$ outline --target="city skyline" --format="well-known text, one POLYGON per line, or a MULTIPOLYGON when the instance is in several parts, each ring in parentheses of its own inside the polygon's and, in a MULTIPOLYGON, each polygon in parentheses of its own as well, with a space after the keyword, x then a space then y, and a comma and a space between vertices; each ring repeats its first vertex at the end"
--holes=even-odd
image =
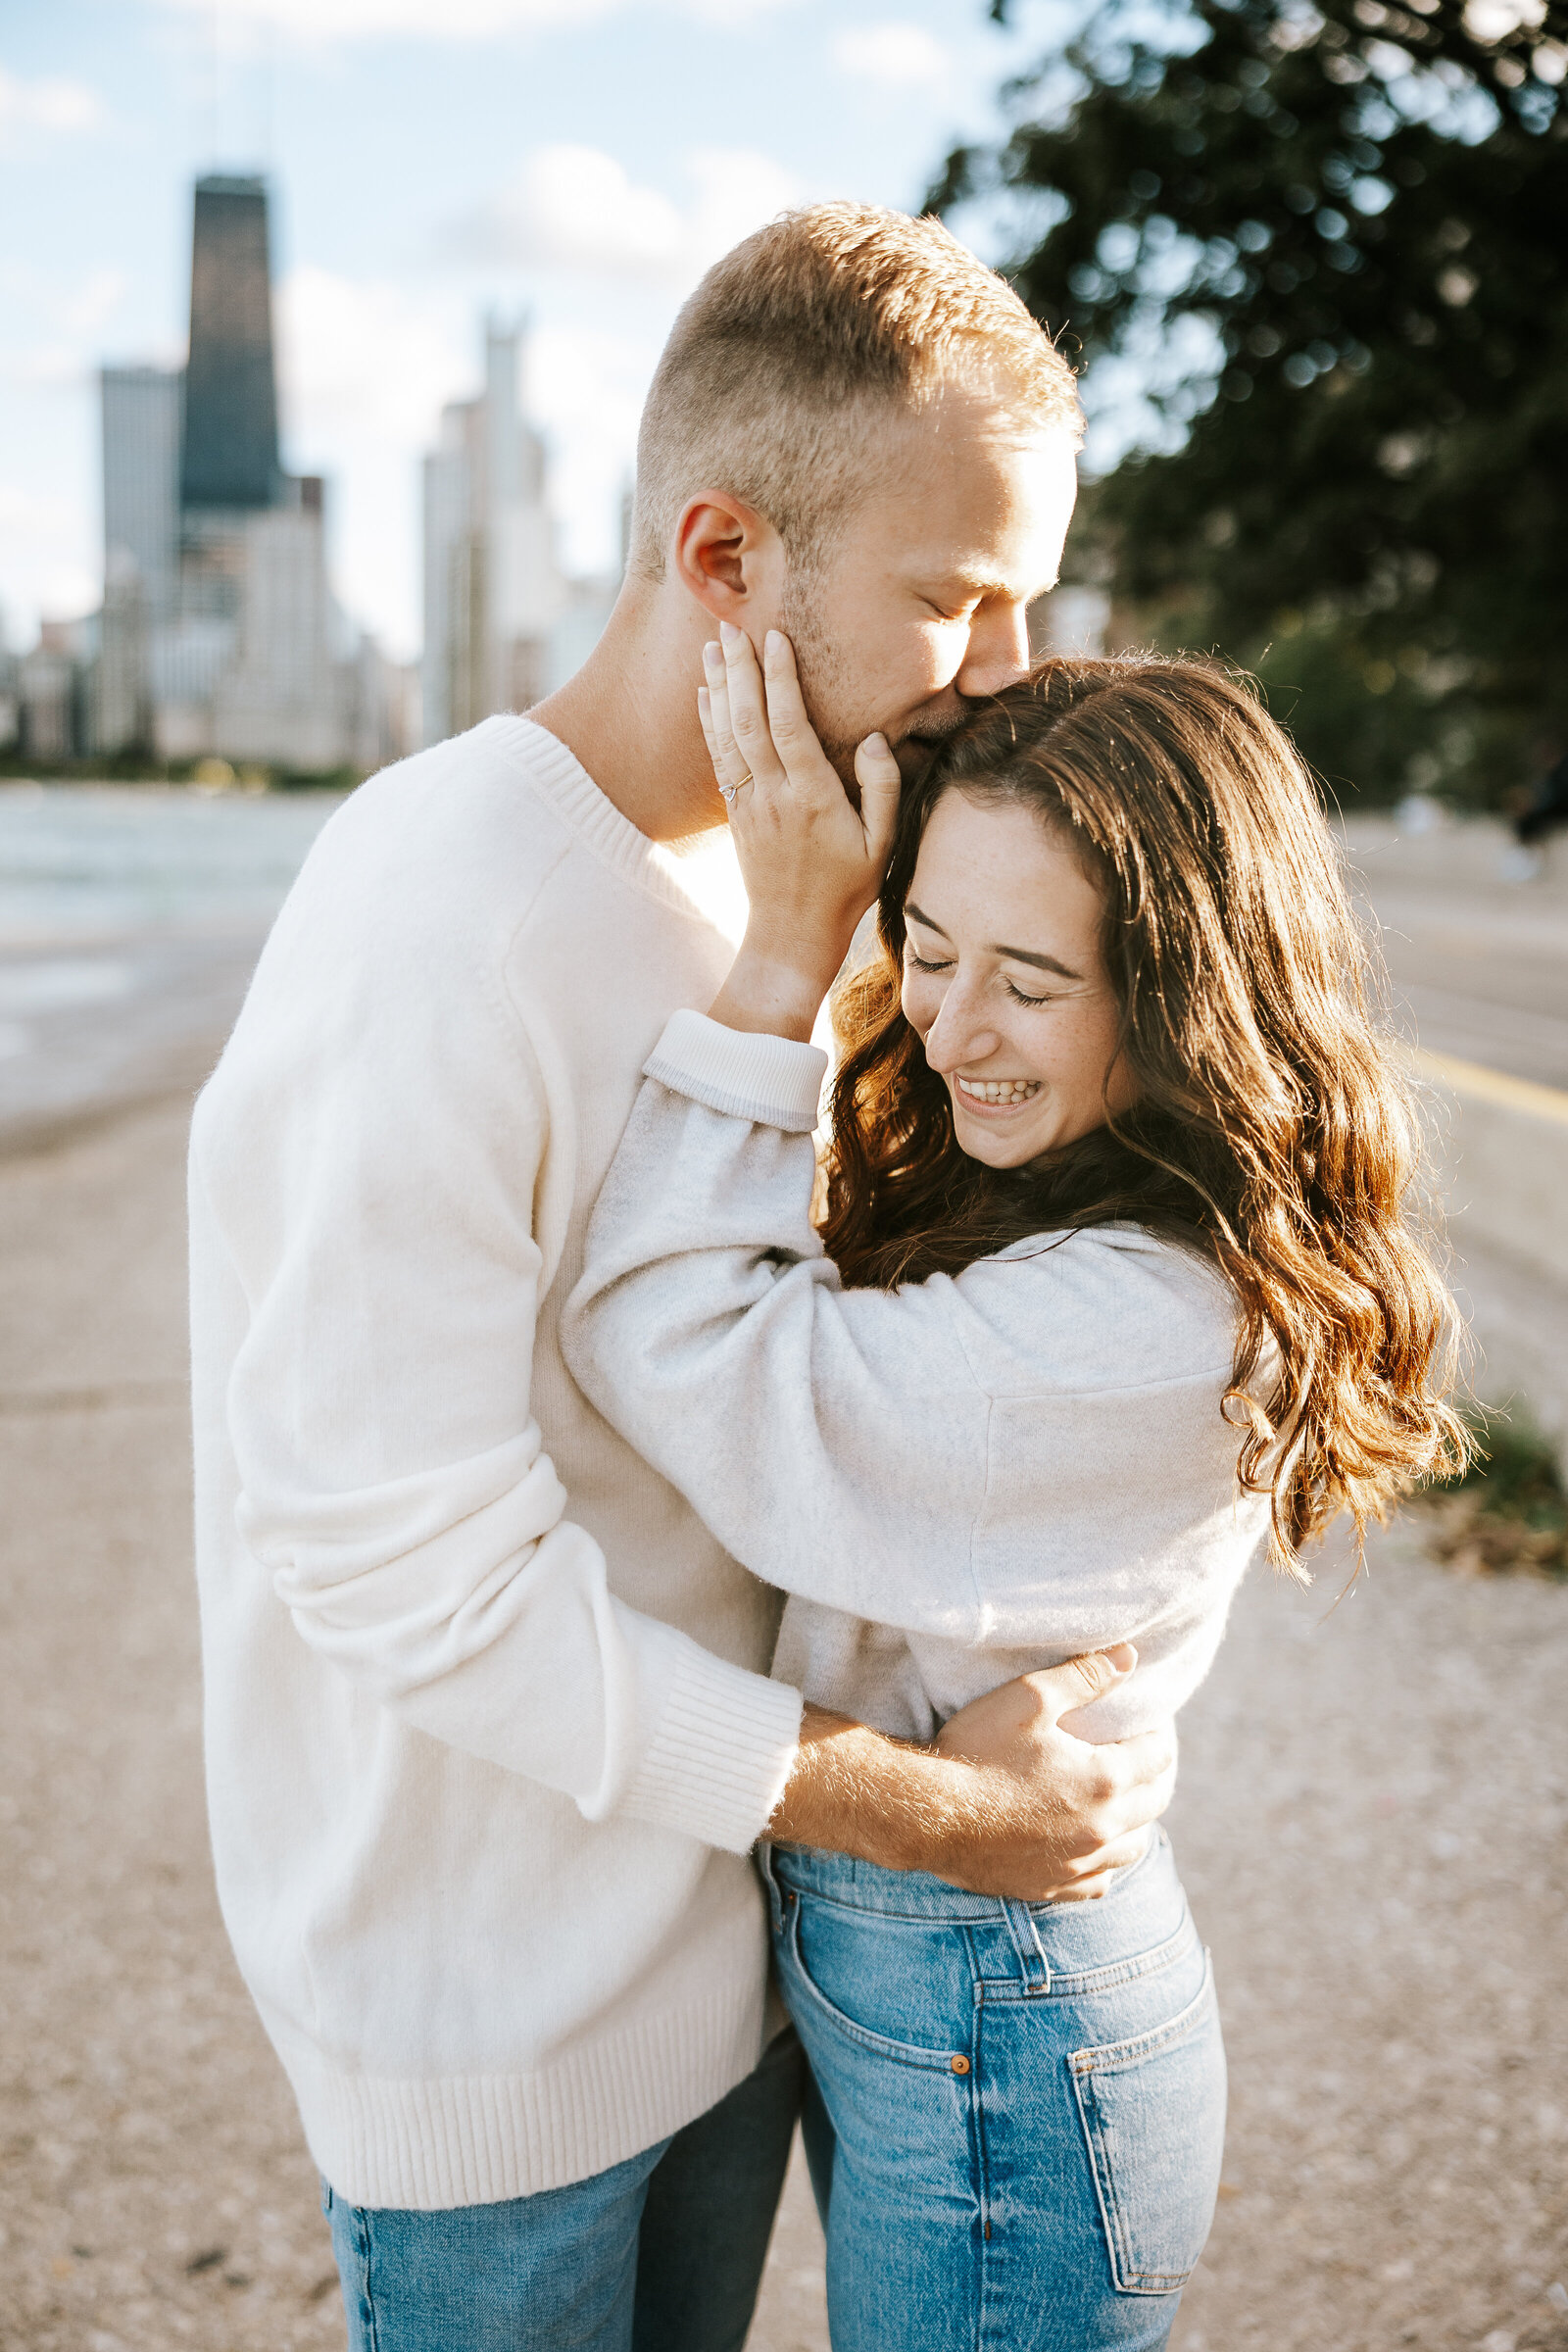
POLYGON ((274 347, 269 186, 260 175, 204 175, 192 189, 189 333, 182 367, 106 366, 101 369, 103 606, 50 652, 73 662, 70 679, 28 658, 20 663, 15 732, 24 753, 186 760, 210 757, 302 774, 374 765, 405 748, 401 691, 373 642, 342 608, 329 575, 325 530, 328 486, 321 476, 290 473, 282 464, 274 347))
POLYGON ((585 576, 570 576, 562 564, 557 524, 550 507, 550 455, 522 401, 529 325, 491 315, 484 322, 482 382, 475 395, 443 407, 436 446, 422 460, 421 564, 423 631, 420 669, 421 739, 428 746, 498 711, 525 710, 560 685, 578 668, 605 626, 624 573, 624 529, 614 565, 585 576))
POLYGON ((269 168, 274 188, 284 466, 336 480, 328 533, 340 596, 399 659, 419 650, 419 458, 438 438, 440 411, 471 389, 474 320, 489 312, 532 315, 527 408, 551 451, 564 567, 578 576, 612 565, 641 393, 676 306, 709 259, 787 203, 837 193, 912 204, 951 136, 994 121, 993 92, 1073 11, 1040 0, 1007 35, 987 24, 984 9, 927 0, 849 11, 812 0, 714 9, 700 0, 630 0, 562 11, 537 0, 335 0, 312 12, 283 0, 226 0, 215 17, 169 0, 65 0, 0 38, 0 279, 11 297, 0 319, 0 606, 13 649, 29 643, 39 617, 86 612, 99 599, 96 370, 101 362, 177 366, 181 356, 188 185, 200 173, 269 168))

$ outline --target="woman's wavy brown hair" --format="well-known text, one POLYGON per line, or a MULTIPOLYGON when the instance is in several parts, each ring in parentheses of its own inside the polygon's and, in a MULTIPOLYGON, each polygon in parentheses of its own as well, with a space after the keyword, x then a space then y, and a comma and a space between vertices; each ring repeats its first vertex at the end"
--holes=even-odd
POLYGON ((850 1285, 888 1287, 961 1267, 1022 1239, 1123 1220, 1200 1252, 1227 1278, 1242 1312, 1226 1413, 1241 1425, 1241 1486, 1271 1496, 1275 1556, 1286 1566, 1342 1507, 1362 1531, 1403 1488, 1461 1467, 1470 1444, 1452 1405, 1455 1320, 1416 1194, 1423 1164, 1416 1103, 1390 1038, 1369 1013, 1377 973, 1350 907, 1313 787, 1290 742, 1246 684, 1203 662, 1141 658, 1050 660, 949 736, 924 780, 906 792, 879 906, 880 955, 842 989, 834 1006, 842 1054, 833 1094, 822 1239, 850 1285), (1073 848, 1103 897, 1102 957, 1122 1007, 1118 1051, 1137 1088, 1135 1104, 1093 1132, 1018 1169, 994 1171, 958 1149, 947 1091, 900 1007, 906 901, 931 811, 948 792, 1027 807, 1073 848))

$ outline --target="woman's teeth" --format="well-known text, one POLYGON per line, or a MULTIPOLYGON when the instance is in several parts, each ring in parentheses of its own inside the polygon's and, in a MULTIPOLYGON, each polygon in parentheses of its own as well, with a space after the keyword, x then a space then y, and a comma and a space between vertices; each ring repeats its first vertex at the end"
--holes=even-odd
POLYGON ((1029 1100, 1039 1092, 1041 1081, 968 1081, 956 1076, 955 1083, 960 1092, 974 1100, 994 1103, 1009 1103, 1029 1100))

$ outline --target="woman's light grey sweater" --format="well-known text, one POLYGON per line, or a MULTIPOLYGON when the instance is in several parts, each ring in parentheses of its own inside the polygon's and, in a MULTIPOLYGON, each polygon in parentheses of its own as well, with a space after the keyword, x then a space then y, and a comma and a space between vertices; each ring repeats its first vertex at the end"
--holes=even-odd
POLYGON ((1236 1339, 1236 1306, 1222 1279, 1186 1252, 1129 1226, 1043 1237, 894 1293, 843 1288, 809 1221, 823 1054, 783 1039, 741 1034, 682 1010, 666 1026, 600 1197, 562 1334, 568 1364, 587 1395, 631 1446, 672 1483, 735 1558, 790 1594, 773 1670, 812 1699, 895 1735, 927 1738, 952 1712, 1006 1678, 1127 1639, 1141 1660, 1129 1683, 1073 1720, 1088 1736, 1114 1739, 1170 1719, 1209 1669, 1235 1589, 1267 1528, 1267 1499, 1236 1492, 1239 1432, 1221 1414, 1236 1339))

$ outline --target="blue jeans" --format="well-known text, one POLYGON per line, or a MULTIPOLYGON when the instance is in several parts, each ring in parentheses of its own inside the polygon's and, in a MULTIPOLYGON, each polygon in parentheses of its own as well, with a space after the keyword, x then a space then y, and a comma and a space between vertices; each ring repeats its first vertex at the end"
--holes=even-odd
POLYGON ((793 2032, 777 2036, 753 2075, 682 2132, 599 2176, 526 2198, 435 2212, 352 2207, 323 2183, 323 2199, 344 2292, 350 2352, 741 2352, 754 2309, 805 2079, 804 2059, 793 2032))
POLYGON ((893 1873, 839 1855, 776 1847, 766 1862, 779 1977, 832 2128, 831 2165, 813 2168, 826 2230, 828 2302, 834 2352, 1152 2352, 1166 2344, 1182 2287, 1205 2244, 1220 2176, 1226 2091, 1225 2063, 1210 1965, 1190 1915, 1163 1832, 1101 1902, 1037 1906, 967 1895, 922 1873, 893 1873))

